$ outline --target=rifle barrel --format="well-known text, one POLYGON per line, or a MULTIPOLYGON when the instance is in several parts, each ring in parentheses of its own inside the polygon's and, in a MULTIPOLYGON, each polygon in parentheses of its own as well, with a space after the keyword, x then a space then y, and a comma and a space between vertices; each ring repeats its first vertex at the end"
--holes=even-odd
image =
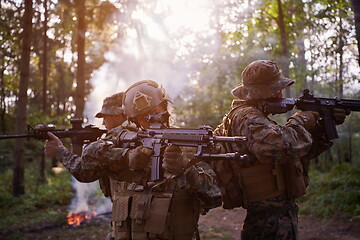
POLYGON ((23 138, 32 137, 35 135, 31 134, 20 134, 18 135, 0 135, 0 139, 8 139, 19 138, 23 138))

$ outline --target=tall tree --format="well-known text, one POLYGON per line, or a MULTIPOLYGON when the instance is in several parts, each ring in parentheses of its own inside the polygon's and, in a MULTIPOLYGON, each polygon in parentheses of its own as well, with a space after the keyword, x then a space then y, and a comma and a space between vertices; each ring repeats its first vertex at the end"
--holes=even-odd
POLYGON ((355 23, 356 35, 358 50, 358 63, 360 67, 360 1, 358 0, 351 0, 352 4, 352 8, 355 16, 355 23))
POLYGON ((77 65, 76 76, 77 84, 75 94, 75 104, 76 106, 75 117, 83 117, 83 113, 85 104, 85 63, 86 65, 85 56, 85 40, 86 34, 85 11, 85 0, 76 0, 75 5, 77 16, 77 22, 78 26, 77 33, 76 38, 77 36, 77 65))
POLYGON ((1 101, 0 110, 0 128, 2 133, 5 134, 14 127, 14 121, 12 121, 14 103, 14 89, 17 89, 18 85, 18 68, 17 62, 19 62, 21 50, 19 44, 21 40, 19 28, 21 28, 22 13, 20 13, 20 7, 16 7, 16 3, 8 1, 5 7, 1 2, 0 5, 0 79, 0 103, 1 101))
MULTIPOLYGON (((32 28, 33 4, 32 0, 25 1, 25 6, 23 20, 23 25, 22 48, 20 66, 20 78, 19 95, 17 103, 16 114, 16 132, 19 134, 25 132, 26 128, 26 124, 27 102, 28 102, 27 93, 30 75, 30 60, 32 32, 32 28)), ((25 193, 24 182, 24 160, 23 156, 24 148, 24 140, 21 138, 17 138, 15 144, 14 153, 13 186, 13 195, 17 196, 25 193)))
MULTIPOLYGON (((276 19, 279 29, 280 34, 281 52, 280 64, 282 69, 282 73, 285 77, 289 77, 290 73, 289 66, 290 66, 290 62, 288 44, 288 40, 286 31, 285 18, 283 11, 283 8, 281 0, 277 0, 278 11, 278 15, 276 19)), ((286 88, 285 91, 286 97, 290 97, 291 93, 290 88, 286 88)))
MULTIPOLYGON (((47 34, 48 26, 48 0, 44 0, 43 3, 44 12, 43 29, 43 46, 42 67, 42 78, 43 82, 42 86, 42 110, 44 115, 47 115, 47 97, 48 67, 48 38, 47 34)), ((43 183, 45 182, 45 166, 46 168, 45 156, 43 152, 41 155, 39 171, 39 181, 43 183)))
POLYGON ((43 48, 42 67, 42 77, 43 81, 42 96, 42 109, 44 114, 47 114, 47 80, 48 70, 47 65, 48 59, 47 54, 48 56, 48 45, 47 47, 48 39, 47 35, 48 25, 48 1, 44 0, 43 5, 44 11, 43 30, 43 48))
POLYGON ((295 86, 297 86, 296 92, 295 96, 299 96, 301 93, 300 91, 305 88, 308 88, 307 75, 307 61, 305 56, 306 52, 305 43, 306 36, 304 32, 309 27, 308 21, 306 17, 305 8, 303 1, 299 1, 295 0, 293 3, 293 11, 289 12, 290 16, 294 16, 294 30, 295 28, 294 34, 296 34, 295 42, 296 46, 295 52, 298 58, 294 60, 296 68, 294 69, 295 73, 295 79, 297 80, 295 86))

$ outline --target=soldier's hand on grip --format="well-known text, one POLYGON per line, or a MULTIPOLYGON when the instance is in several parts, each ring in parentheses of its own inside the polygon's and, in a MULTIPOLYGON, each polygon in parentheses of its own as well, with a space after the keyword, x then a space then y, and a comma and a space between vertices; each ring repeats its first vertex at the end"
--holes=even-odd
POLYGON ((143 169, 150 165, 151 157, 153 153, 153 151, 147 147, 139 146, 134 149, 129 150, 128 154, 129 166, 130 169, 135 170, 143 169))
POLYGON ((337 125, 342 125, 340 124, 344 123, 346 116, 350 114, 352 112, 348 109, 334 108, 332 111, 336 126, 337 125))
POLYGON ((164 169, 172 174, 177 175, 182 173, 185 171, 185 167, 189 161, 189 159, 184 156, 182 151, 180 147, 176 146, 167 146, 164 152, 164 156, 162 166, 164 169))
POLYGON ((44 147, 44 152, 46 156, 54 158, 55 156, 56 158, 56 153, 59 148, 63 146, 63 145, 60 139, 52 133, 50 132, 48 132, 47 135, 48 135, 50 139, 48 140, 46 140, 44 147))
POLYGON ((292 116, 290 118, 294 119, 302 125, 304 126, 304 128, 310 132, 311 131, 316 127, 318 119, 320 116, 321 115, 317 112, 311 111, 299 111, 301 112, 297 112, 292 116))

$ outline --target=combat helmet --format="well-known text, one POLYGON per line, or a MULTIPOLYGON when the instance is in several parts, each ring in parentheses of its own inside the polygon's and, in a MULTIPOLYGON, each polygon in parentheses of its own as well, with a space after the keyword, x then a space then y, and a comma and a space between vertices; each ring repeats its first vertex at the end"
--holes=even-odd
POLYGON ((103 101, 102 110, 95 115, 96 118, 101 118, 105 116, 103 115, 120 115, 124 113, 122 107, 122 101, 124 94, 124 92, 121 92, 114 94, 109 97, 106 97, 103 101))
POLYGON ((243 100, 260 99, 272 98, 280 91, 286 87, 292 85, 294 82, 294 80, 281 76, 280 70, 275 62, 268 60, 256 60, 251 63, 243 70, 242 75, 242 84, 238 86, 232 90, 232 94, 236 97, 243 100))
POLYGON ((129 119, 133 119, 134 117, 146 114, 152 110, 156 106, 165 101, 172 103, 172 100, 163 87, 154 81, 150 80, 142 80, 130 86, 125 92, 123 100, 123 108, 125 113, 129 119))

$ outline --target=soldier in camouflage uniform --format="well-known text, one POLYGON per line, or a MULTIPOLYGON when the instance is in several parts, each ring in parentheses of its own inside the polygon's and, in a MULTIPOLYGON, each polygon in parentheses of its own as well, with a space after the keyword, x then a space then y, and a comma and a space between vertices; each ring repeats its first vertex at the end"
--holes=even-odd
MULTIPOLYGON (((115 140, 118 133, 124 128, 132 130, 136 130, 136 127, 128 122, 122 108, 122 99, 125 93, 121 92, 104 99, 101 111, 97 113, 95 117, 99 118, 103 118, 103 124, 108 131, 105 137, 89 144, 85 147, 81 156, 72 153, 67 148, 63 146, 61 140, 51 133, 48 134, 52 140, 45 143, 44 151, 47 156, 54 157, 58 159, 79 182, 92 182, 98 180, 103 194, 107 197, 111 196, 110 182, 112 178, 118 174, 117 171, 121 171, 123 167, 120 161, 116 161, 123 157, 123 149, 115 149, 111 141, 115 140), (107 156, 106 160, 103 156, 107 156), (100 159, 103 161, 96 161, 100 159)), ((110 239, 111 235, 106 239, 110 239)))
MULTIPOLYGON (((138 240, 149 239, 168 239, 191 240, 197 232, 197 222, 201 211, 210 209, 221 205, 221 194, 215 180, 215 174, 208 165, 200 163, 187 169, 183 169, 189 160, 184 156, 192 153, 183 153, 177 148, 169 148, 165 150, 163 168, 169 170, 164 174, 169 177, 163 181, 155 183, 150 181, 150 158, 153 150, 140 146, 134 149, 118 148, 113 144, 120 135, 129 131, 131 129, 118 128, 110 131, 106 138, 90 144, 85 148, 81 157, 76 156, 63 147, 60 140, 54 139, 56 152, 51 154, 50 140, 47 144, 50 150, 45 147, 45 152, 50 156, 56 156, 79 181, 88 182, 105 177, 109 177, 110 181, 109 189, 113 204, 111 239, 119 240, 126 239, 138 240), (177 174, 175 178, 171 173, 177 174)), ((170 99, 162 87, 152 81, 142 81, 130 87, 124 97, 124 107, 139 127, 148 128, 149 126, 145 119, 146 114, 162 111, 167 111, 167 106, 170 99), (130 102, 125 101, 130 98, 130 102)))
POLYGON ((104 99, 102 108, 100 112, 96 114, 96 117, 103 118, 103 123, 108 131, 104 138, 86 145, 81 156, 72 153, 62 144, 61 140, 51 133, 48 134, 52 140, 46 142, 44 148, 45 154, 50 157, 55 157, 60 161, 79 182, 92 182, 101 178, 108 174, 110 172, 115 172, 120 169, 122 169, 122 163, 115 160, 122 158, 123 151, 114 148, 113 144, 108 140, 114 140, 117 132, 118 132, 125 127, 130 126, 123 112, 121 104, 122 104, 123 92, 112 95, 104 99), (105 157, 104 161, 93 161, 96 159, 105 157))
MULTIPOLYGON (((164 239, 187 240, 199 237, 197 224, 200 213, 221 205, 221 192, 215 180, 215 174, 206 163, 199 163, 184 170, 190 159, 184 156, 193 156, 193 152, 176 147, 166 147, 163 151, 163 157, 164 180, 152 182, 150 178, 151 174, 151 165, 150 158, 146 161, 135 157, 129 158, 129 166, 136 174, 127 177, 126 183, 118 185, 112 193, 114 203, 112 220, 114 237, 116 240, 123 239, 164 239), (139 161, 147 165, 139 167, 139 161)), ((140 128, 145 129, 150 128, 149 116, 165 112, 165 117, 160 120, 165 126, 169 126, 169 112, 171 100, 162 86, 151 80, 144 80, 134 84, 127 89, 123 101, 123 106, 126 116, 140 128)), ((124 129, 119 138, 128 132, 124 129)))
MULTIPOLYGON (((295 82, 290 79, 282 77, 275 62, 266 60, 258 60, 249 64, 242 73, 243 84, 232 90, 232 94, 241 100, 234 100, 232 109, 224 118, 223 122, 215 131, 216 135, 231 136, 245 136, 248 140, 246 147, 238 146, 234 144, 224 145, 225 151, 232 152, 236 151, 248 154, 249 160, 241 163, 234 161, 220 161, 211 163, 214 170, 218 176, 223 198, 223 208, 230 209, 237 207, 244 207, 248 211, 242 230, 241 239, 245 240, 268 239, 297 239, 298 207, 294 201, 298 197, 304 195, 309 182, 308 175, 309 161, 330 147, 332 143, 326 139, 323 128, 318 121, 319 113, 308 111, 300 111, 291 116, 284 125, 280 125, 263 113, 257 107, 257 99, 276 98, 281 98, 283 89, 295 82)), ((341 109, 334 109, 333 114, 337 124, 343 123, 347 114, 341 109)))

